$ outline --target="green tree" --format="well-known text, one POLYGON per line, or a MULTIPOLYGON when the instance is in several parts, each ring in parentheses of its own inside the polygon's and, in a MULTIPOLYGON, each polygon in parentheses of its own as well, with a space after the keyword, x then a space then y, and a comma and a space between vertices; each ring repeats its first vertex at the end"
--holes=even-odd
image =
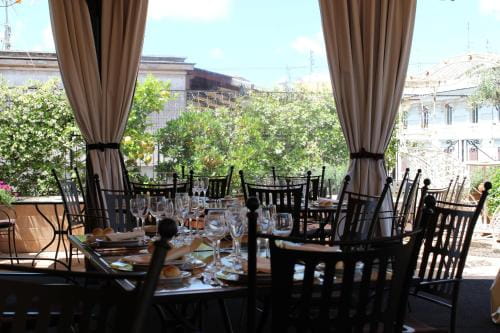
POLYGON ((296 174, 309 170, 319 170, 323 164, 335 166, 347 164, 347 149, 336 113, 333 99, 330 94, 315 94, 302 90, 292 93, 253 93, 248 96, 238 98, 232 107, 222 107, 215 109, 191 107, 178 118, 169 122, 164 129, 159 131, 158 138, 162 153, 167 160, 162 166, 163 170, 171 169, 180 164, 193 169, 196 173, 211 174, 224 174, 230 165, 234 165, 236 170, 243 169, 251 176, 258 177, 269 175, 272 165, 280 172, 287 174, 296 174))
POLYGON ((170 82, 166 81, 160 81, 152 75, 148 75, 143 82, 137 84, 126 128, 122 142, 122 148, 126 161, 127 166, 133 174, 138 174, 138 163, 147 165, 151 163, 155 147, 155 138, 152 132, 149 131, 152 125, 150 116, 155 113, 162 111, 165 105, 172 97, 170 90, 170 82))
POLYGON ((60 88, 57 80, 51 80, 44 83, 32 82, 25 86, 9 88, 4 80, 0 82, 0 179, 14 186, 17 191, 24 195, 39 195, 53 193, 57 191, 51 172, 52 167, 61 172, 67 167, 68 155, 79 135, 79 130, 75 125, 72 111, 67 101, 64 91, 60 88))
POLYGON ((473 105, 477 105, 490 104, 494 106, 499 113, 500 111, 500 65, 489 69, 483 72, 481 76, 481 80, 474 94, 469 97, 469 103, 473 105))

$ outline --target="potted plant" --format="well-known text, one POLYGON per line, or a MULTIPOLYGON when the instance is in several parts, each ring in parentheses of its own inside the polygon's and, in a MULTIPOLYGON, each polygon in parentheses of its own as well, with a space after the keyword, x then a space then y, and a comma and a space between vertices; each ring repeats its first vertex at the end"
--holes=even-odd
POLYGON ((8 184, 3 181, 0 180, 0 205, 3 205, 10 206, 13 201, 14 201, 13 188, 8 184))

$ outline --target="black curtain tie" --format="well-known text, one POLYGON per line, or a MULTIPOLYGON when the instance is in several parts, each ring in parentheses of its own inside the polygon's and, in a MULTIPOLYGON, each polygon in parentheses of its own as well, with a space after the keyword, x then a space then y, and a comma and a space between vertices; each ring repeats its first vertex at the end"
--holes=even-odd
POLYGON ((384 159, 384 154, 382 153, 374 153, 366 151, 364 148, 361 148, 360 151, 354 153, 350 153, 350 159, 370 159, 377 160, 384 159))
POLYGON ((99 150, 102 152, 106 149, 120 149, 120 144, 118 143, 96 143, 92 144, 87 144, 86 147, 87 150, 99 150))

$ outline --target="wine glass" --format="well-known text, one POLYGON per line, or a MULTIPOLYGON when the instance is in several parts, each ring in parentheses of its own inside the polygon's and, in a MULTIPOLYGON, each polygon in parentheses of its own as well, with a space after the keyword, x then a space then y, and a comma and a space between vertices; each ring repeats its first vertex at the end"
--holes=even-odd
POLYGON ((290 236, 291 233, 293 228, 293 219, 291 214, 289 213, 277 213, 272 233, 277 236, 286 237, 290 236))
POLYGON ((198 229, 198 224, 197 226, 198 219, 201 214, 201 210, 205 209, 204 208, 200 201, 200 197, 196 196, 192 196, 191 199, 190 203, 189 222, 190 233, 196 234, 196 233, 198 229), (195 224, 193 227, 193 220, 194 219, 195 224))
POLYGON ((165 203, 164 197, 160 196, 154 196, 150 197, 150 206, 149 210, 150 214, 154 217, 156 225, 156 236, 158 236, 158 225, 159 219, 163 212, 164 211, 165 203))
POLYGON ((146 198, 142 196, 138 196, 135 198, 130 199, 130 210, 132 214, 136 219, 137 223, 137 230, 140 230, 144 223, 144 218, 147 214, 148 211, 147 202, 146 198))
MULTIPOLYGON (((262 206, 260 218, 258 220, 258 226, 261 232, 265 234, 272 234, 274 225, 274 218, 276 214, 276 207, 271 204, 263 207, 262 206)), ((270 257, 269 243, 269 239, 265 238, 265 249, 266 257, 270 257)), ((260 255, 260 238, 258 241, 258 252, 260 255)))
POLYGON ((227 258, 228 263, 234 264, 235 268, 241 268, 241 239, 244 234, 246 230, 247 224, 247 220, 245 216, 246 211, 245 207, 238 204, 234 204, 227 207, 226 212, 226 223, 232 238, 233 242, 233 251, 231 255, 225 258, 227 258))
POLYGON ((170 218, 174 217, 175 213, 174 204, 172 200, 168 198, 164 198, 164 206, 163 215, 170 218))
POLYGON ((203 192, 204 197, 208 197, 207 191, 209 186, 209 178, 207 177, 200 177, 199 179, 199 183, 200 191, 203 192))
POLYGON ((225 211, 210 211, 205 218, 205 227, 204 229, 205 237, 212 242, 214 260, 206 269, 212 272, 216 272, 221 265, 220 260, 220 240, 226 235, 226 230, 225 211))

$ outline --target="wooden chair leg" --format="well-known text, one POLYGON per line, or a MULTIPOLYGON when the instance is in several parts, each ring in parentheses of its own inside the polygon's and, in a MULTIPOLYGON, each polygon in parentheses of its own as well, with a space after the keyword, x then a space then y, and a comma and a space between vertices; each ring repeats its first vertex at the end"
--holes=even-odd
POLYGON ((8 245, 9 255, 11 264, 12 266, 14 262, 13 261, 11 245, 11 233, 10 228, 12 227, 8 227, 7 230, 8 241, 8 245))

